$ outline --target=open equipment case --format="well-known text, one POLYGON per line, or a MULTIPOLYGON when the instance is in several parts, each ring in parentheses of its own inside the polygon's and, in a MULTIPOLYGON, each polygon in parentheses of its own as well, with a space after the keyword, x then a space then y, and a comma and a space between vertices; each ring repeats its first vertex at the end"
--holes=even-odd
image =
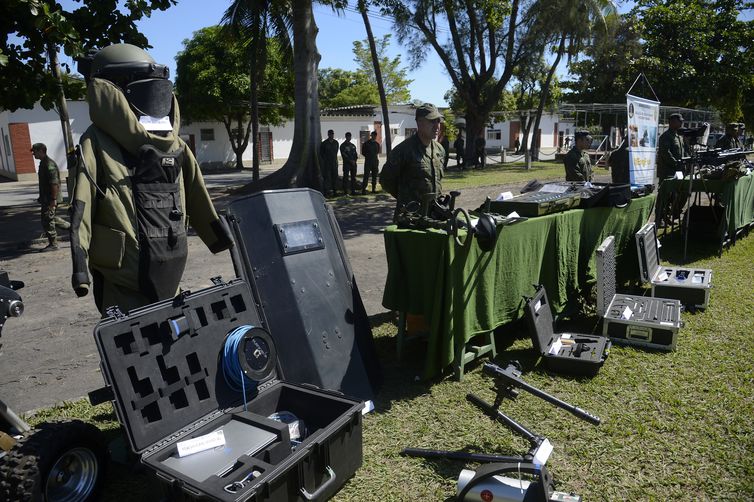
POLYGON ((558 182, 549 182, 543 185, 538 192, 549 193, 577 193, 581 197, 579 208, 584 209, 595 207, 624 207, 631 201, 632 197, 630 185, 626 184, 618 184, 590 182, 588 186, 585 182, 573 182, 562 181, 558 182))
POLYGON ((216 277, 215 285, 194 293, 186 292, 179 296, 123 314, 115 308, 94 330, 104 378, 113 390, 115 410, 130 445, 143 464, 171 487, 197 500, 252 501, 324 500, 332 496, 362 464, 362 402, 335 392, 278 380, 276 352, 287 349, 276 344, 265 330, 250 286, 239 278, 226 283, 216 277), (240 327, 247 327, 235 355, 243 373, 255 382, 235 391, 224 373, 228 359, 226 338, 240 327), (225 444, 181 457, 177 450, 194 442, 208 441, 222 434, 225 444), (296 418, 280 421, 282 415, 296 418))
POLYGON ((622 294, 616 294, 614 236, 608 236, 596 250, 597 300, 597 312, 602 317, 603 335, 609 337, 613 342, 618 343, 668 351, 675 350, 679 331, 683 324, 681 320, 681 304, 679 300, 622 294))
POLYGON ((655 223, 647 223, 635 235, 641 278, 644 283, 651 283, 652 296, 679 300, 688 309, 706 309, 709 302, 710 290, 712 286, 712 270, 698 268, 661 266, 660 260, 655 223))
POLYGON ((543 358, 546 366, 554 371, 575 375, 593 376, 598 372, 608 357, 611 343, 606 337, 597 335, 570 333, 554 333, 554 322, 550 305, 544 286, 538 285, 534 296, 526 301, 525 312, 526 321, 534 347, 543 358))

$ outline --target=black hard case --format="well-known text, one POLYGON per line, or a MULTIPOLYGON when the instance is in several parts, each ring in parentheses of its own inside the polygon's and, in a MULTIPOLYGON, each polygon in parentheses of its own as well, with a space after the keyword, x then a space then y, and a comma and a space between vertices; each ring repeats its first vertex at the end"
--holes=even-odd
POLYGON ((200 500, 251 501, 323 500, 333 495, 362 464, 362 402, 333 392, 277 380, 276 372, 247 395, 247 408, 245 412, 241 393, 232 391, 225 381, 221 367, 221 352, 227 334, 240 325, 262 326, 251 291, 245 281, 236 279, 227 284, 217 281, 216 285, 192 294, 186 294, 123 314, 117 312, 97 325, 94 332, 104 378, 114 393, 114 408, 132 449, 144 464, 172 487, 200 500), (221 477, 214 475, 200 483, 169 468, 163 462, 176 451, 176 442, 210 433, 232 419, 275 433, 278 438, 254 456, 241 455, 230 472, 221 477), (305 422, 310 435, 292 451, 287 426, 267 418, 271 413, 290 411, 305 422), (262 474, 234 495, 226 492, 224 487, 243 478, 254 468, 262 474), (170 328, 170 320, 182 320, 189 328, 179 336, 170 328))
POLYGON ((260 303, 260 308, 278 345, 296 350, 279 350, 280 365, 287 381, 312 384, 318 387, 336 390, 366 400, 373 399, 382 381, 381 369, 373 341, 371 328, 345 248, 343 238, 333 212, 320 192, 308 189, 267 190, 234 200, 228 207, 226 217, 236 242, 233 259, 237 275, 252 284, 260 303))
POLYGON ((630 185, 626 184, 598 183, 591 183, 591 188, 586 188, 585 182, 552 182, 544 185, 539 191, 546 193, 549 185, 556 185, 565 189, 567 193, 578 193, 581 198, 579 207, 583 209, 594 207, 621 207, 626 205, 630 202, 632 195, 630 185))
POLYGON ((571 333, 554 333, 554 323, 548 298, 544 287, 539 284, 535 295, 526 301, 525 315, 528 328, 534 347, 543 358, 547 367, 554 371, 576 375, 594 376, 604 363, 608 356, 611 342, 603 336, 571 333), (580 343, 584 344, 588 349, 577 356, 567 348, 563 348, 555 354, 549 352, 552 345, 558 341, 563 335, 569 335, 580 343))
POLYGON ((712 286, 712 270, 708 269, 685 267, 661 266, 657 238, 655 223, 648 223, 639 230, 635 235, 640 268, 641 278, 644 283, 650 283, 652 288, 652 296, 679 300, 686 308, 693 308, 706 309, 709 302, 710 291, 712 286))

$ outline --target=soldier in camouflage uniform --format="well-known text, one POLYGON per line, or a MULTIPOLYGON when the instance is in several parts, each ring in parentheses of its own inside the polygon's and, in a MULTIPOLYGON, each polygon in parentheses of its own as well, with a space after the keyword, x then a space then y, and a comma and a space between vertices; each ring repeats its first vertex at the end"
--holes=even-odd
POLYGON ((592 138, 587 131, 577 131, 575 134, 575 145, 565 156, 564 161, 566 177, 566 181, 579 181, 584 182, 592 180, 592 168, 590 158, 586 150, 591 143, 592 138))
POLYGON ((358 156, 356 146, 351 141, 352 134, 348 131, 345 135, 345 140, 340 146, 340 150, 343 161, 343 190, 346 195, 348 193, 349 181, 349 175, 350 177, 350 191, 351 195, 356 195, 356 185, 357 163, 358 156))
POLYGON ((402 208, 412 203, 424 204, 426 194, 442 194, 441 181, 443 177, 443 167, 445 152, 439 142, 435 140, 439 130, 442 116, 434 105, 426 103, 416 109, 417 133, 403 141, 392 150, 380 174, 380 182, 383 188, 397 199, 396 209, 394 215, 394 220, 402 208))
POLYGON ((715 148, 718 148, 724 150, 739 148, 742 146, 738 138, 739 134, 739 123, 730 123, 726 125, 725 135, 719 139, 715 145, 715 148))
POLYGON ((372 131, 370 135, 370 139, 365 142, 362 146, 362 154, 364 157, 364 170, 361 194, 366 194, 367 185, 371 175, 371 181, 372 193, 375 193, 376 189, 376 182, 379 170, 379 163, 378 156, 380 149, 380 144, 376 141, 377 133, 376 131, 372 131))
POLYGON ((58 245, 57 240, 56 221, 65 228, 70 228, 69 224, 56 216, 57 205, 63 200, 58 167, 54 160, 47 156, 47 146, 41 143, 35 143, 31 148, 34 158, 40 161, 38 173, 39 179, 39 201, 41 205, 41 220, 42 226, 48 240, 48 245, 42 251, 58 250, 58 245))
POLYGON ((668 129, 659 137, 658 144, 657 167, 657 175, 660 181, 674 176, 675 172, 682 169, 681 160, 684 155, 684 146, 683 139, 677 132, 682 125, 683 121, 682 115, 678 113, 670 114, 668 129))
POLYGON ((324 184, 325 196, 337 196, 337 191, 336 187, 338 176, 338 161, 337 157, 339 149, 339 144, 334 138, 334 132, 332 129, 328 131, 328 137, 320 145, 319 151, 321 162, 321 167, 324 180, 324 184))
MULTIPOLYGON (((662 184, 663 180, 674 177, 676 171, 683 171, 681 160, 684 156, 684 144, 682 136, 677 133, 683 123, 683 116, 679 113, 670 114, 668 128, 659 138, 658 143, 657 166, 658 185, 662 184)), ((672 192, 664 207, 657 206, 655 217, 658 227, 664 227, 679 217, 682 206, 684 202, 677 192, 672 192)))

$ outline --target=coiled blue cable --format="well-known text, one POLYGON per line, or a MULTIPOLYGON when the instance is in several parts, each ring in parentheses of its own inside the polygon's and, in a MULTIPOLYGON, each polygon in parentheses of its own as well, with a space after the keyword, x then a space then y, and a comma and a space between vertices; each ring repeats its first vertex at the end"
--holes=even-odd
POLYGON ((222 361, 222 369, 225 380, 230 389, 237 392, 242 392, 244 403, 244 409, 246 412, 246 387, 253 388, 256 383, 243 373, 238 356, 238 350, 245 334, 254 327, 250 325, 242 325, 230 332, 226 338, 224 346, 222 361))

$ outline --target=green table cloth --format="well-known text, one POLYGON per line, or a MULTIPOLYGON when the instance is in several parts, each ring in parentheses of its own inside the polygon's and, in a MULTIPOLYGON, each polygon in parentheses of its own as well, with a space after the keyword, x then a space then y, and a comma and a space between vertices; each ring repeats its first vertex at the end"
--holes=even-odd
POLYGON ((473 337, 523 316, 524 297, 534 294, 533 284, 542 284, 546 287, 553 310, 559 314, 584 286, 595 281, 595 250, 608 235, 615 235, 619 278, 639 277, 634 234, 650 217, 655 199, 654 195, 633 199, 626 208, 593 208, 586 210, 577 209, 530 219, 526 221, 498 228, 498 238, 495 249, 484 253, 473 238, 462 247, 457 246, 453 238, 438 230, 410 230, 389 226, 384 231, 388 270, 382 305, 389 309, 426 316, 430 332, 423 377, 432 378, 453 362, 455 351, 473 337))
MULTIPOLYGON (((720 226, 717 232, 720 238, 721 244, 730 239, 735 239, 736 231, 754 222, 754 173, 735 180, 711 180, 695 179, 691 186, 693 192, 699 192, 717 194, 718 203, 724 207, 724 218, 720 222, 720 226)), ((672 193, 689 194, 689 177, 682 180, 672 179, 663 181, 658 192, 658 209, 665 207, 666 202, 672 193)))

